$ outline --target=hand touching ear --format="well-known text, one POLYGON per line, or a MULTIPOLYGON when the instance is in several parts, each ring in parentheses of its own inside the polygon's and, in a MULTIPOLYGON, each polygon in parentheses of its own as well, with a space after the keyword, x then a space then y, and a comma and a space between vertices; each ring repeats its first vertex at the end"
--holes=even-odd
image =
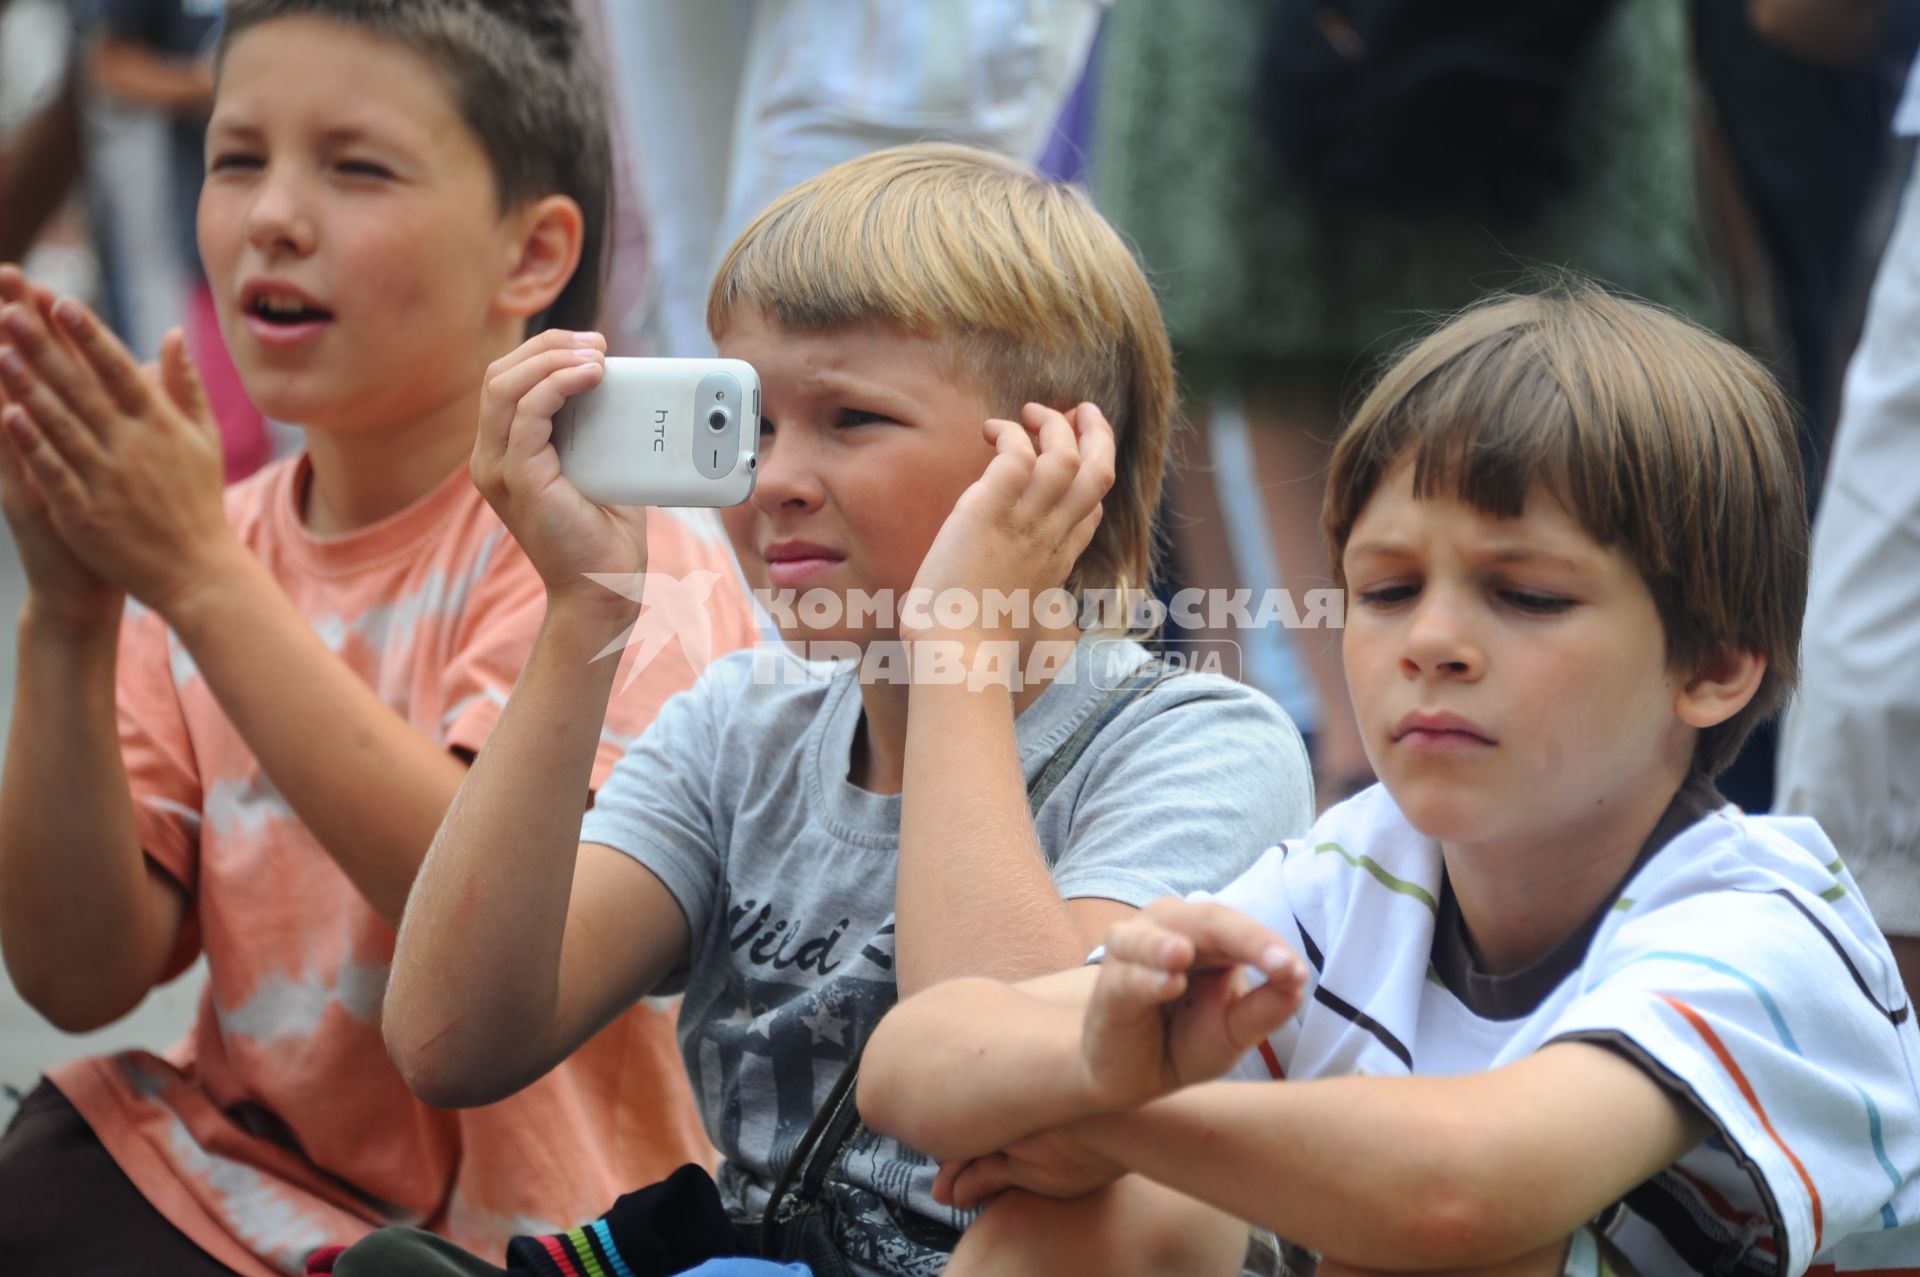
MULTIPOLYGON (((1024 591, 1030 600, 1063 584, 1092 539, 1102 516, 1102 500, 1114 483, 1116 446, 1113 430, 1096 406, 1084 403, 1065 414, 1040 404, 1027 404, 1020 421, 988 420, 984 434, 996 451, 984 474, 962 494, 928 551, 915 578, 911 594, 928 604, 949 588, 969 591, 981 597, 991 589, 1010 597, 1024 591)), ((1023 634, 987 625, 986 608, 979 608, 980 622, 965 634, 903 624, 907 639, 951 639, 970 644, 1021 639, 1023 634)))

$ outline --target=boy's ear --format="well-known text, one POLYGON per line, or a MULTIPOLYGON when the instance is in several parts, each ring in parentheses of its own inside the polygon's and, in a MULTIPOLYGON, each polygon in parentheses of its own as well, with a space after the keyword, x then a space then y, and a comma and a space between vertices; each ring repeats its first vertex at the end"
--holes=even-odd
POLYGON ((1756 651, 1729 647, 1710 658, 1680 690, 1676 697, 1676 714, 1686 725, 1703 730, 1717 725, 1734 716, 1750 702, 1758 690, 1767 668, 1766 656, 1756 651))
POLYGON ((553 304, 580 265, 584 236, 584 217, 578 204, 569 196, 554 194, 532 202, 508 215, 507 271, 495 303, 503 313, 524 318, 539 314, 553 304))

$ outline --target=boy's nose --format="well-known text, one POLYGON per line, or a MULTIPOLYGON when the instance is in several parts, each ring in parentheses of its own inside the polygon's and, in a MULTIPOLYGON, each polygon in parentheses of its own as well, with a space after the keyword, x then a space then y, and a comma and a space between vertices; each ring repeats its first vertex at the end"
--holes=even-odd
POLYGON ((766 513, 813 509, 823 501, 823 486, 808 443, 802 433, 795 432, 786 438, 764 437, 758 450, 756 478, 751 501, 766 513))
POLYGON ((1478 678, 1484 667, 1484 653, 1464 615, 1464 603, 1430 587, 1415 604, 1406 632, 1402 661, 1403 668, 1409 675, 1429 677, 1478 678))
POLYGON ((246 234, 251 246, 267 254, 288 253, 298 256, 312 251, 315 230, 293 177, 274 177, 270 172, 260 185, 247 211, 246 234))

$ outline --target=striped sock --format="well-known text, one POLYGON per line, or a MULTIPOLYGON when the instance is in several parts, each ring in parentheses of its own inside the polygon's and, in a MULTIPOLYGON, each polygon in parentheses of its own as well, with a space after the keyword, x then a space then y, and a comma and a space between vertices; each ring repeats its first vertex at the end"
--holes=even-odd
POLYGON ((662 1277, 683 1272, 709 1259, 738 1254, 732 1228, 710 1176, 700 1166, 683 1166, 665 1181, 623 1195, 605 1215, 579 1228, 556 1234, 513 1237, 507 1245, 507 1271, 532 1277, 662 1277))

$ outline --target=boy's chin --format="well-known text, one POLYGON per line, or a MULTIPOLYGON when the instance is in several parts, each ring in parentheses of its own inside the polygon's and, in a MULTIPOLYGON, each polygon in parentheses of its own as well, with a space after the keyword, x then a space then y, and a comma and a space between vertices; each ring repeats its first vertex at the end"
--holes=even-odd
POLYGON ((1459 782, 1427 777, 1398 781, 1390 777, 1386 781, 1388 790, 1405 819, 1424 836, 1445 843, 1472 843, 1486 840, 1498 815, 1487 808, 1492 799, 1459 782))

